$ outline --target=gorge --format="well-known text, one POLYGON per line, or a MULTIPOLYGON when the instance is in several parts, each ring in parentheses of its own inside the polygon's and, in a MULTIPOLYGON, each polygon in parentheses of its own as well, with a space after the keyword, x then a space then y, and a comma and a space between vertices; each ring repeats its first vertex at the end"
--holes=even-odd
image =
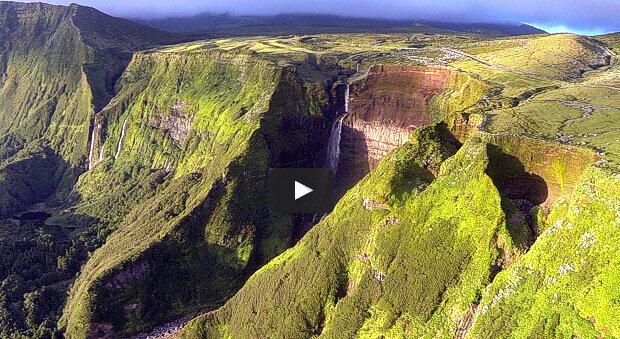
POLYGON ((0 131, 0 337, 116 338, 136 336, 171 322, 172 334, 184 338, 345 337, 620 337, 616 303, 620 245, 620 215, 618 125, 618 36, 587 37, 568 34, 548 34, 498 37, 483 29, 472 32, 418 25, 405 33, 348 33, 271 35, 258 26, 256 36, 195 37, 162 32, 79 5, 59 6, 0 2, 0 116, 5 122, 0 131), (268 209, 267 175, 272 168, 331 168, 335 175, 338 205, 327 215, 290 215, 268 209))

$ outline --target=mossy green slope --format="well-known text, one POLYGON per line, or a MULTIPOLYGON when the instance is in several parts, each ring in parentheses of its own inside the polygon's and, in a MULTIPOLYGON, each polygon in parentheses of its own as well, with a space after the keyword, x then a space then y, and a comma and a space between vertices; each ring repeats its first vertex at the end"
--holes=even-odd
POLYGON ((513 39, 503 43, 490 44, 488 49, 462 60, 455 62, 453 66, 477 75, 493 86, 492 94, 481 108, 485 119, 480 128, 495 134, 517 134, 531 137, 557 141, 562 143, 583 146, 596 150, 613 167, 617 167, 620 151, 618 147, 619 123, 614 117, 618 111, 618 78, 619 66, 617 57, 614 52, 614 34, 592 38, 561 34, 513 39))
POLYGON ((488 162, 487 144, 476 139, 467 142, 456 155, 443 162, 457 150, 441 125, 419 129, 410 143, 386 157, 377 169, 343 197, 332 214, 312 230, 294 247, 275 259, 249 279, 245 286, 221 309, 193 320, 184 331, 184 337, 281 337, 300 338, 318 335, 326 337, 418 337, 451 336, 456 334, 504 256, 519 254, 505 226, 506 217, 501 207, 501 198, 492 181, 485 173, 488 162))
MULTIPOLYGON (((598 260, 584 260, 594 264, 582 273, 587 278, 567 281, 562 285, 566 308, 557 314, 544 303, 552 301, 536 279, 518 292, 513 311, 510 305, 490 312, 488 306, 512 294, 511 272, 533 259, 539 267, 547 267, 545 258, 556 255, 548 272, 572 272, 579 265, 555 261, 572 256, 571 244, 545 237, 572 193, 575 200, 588 177, 610 187, 593 193, 566 209, 599 201, 586 209, 601 209, 603 220, 588 212, 582 215, 580 233, 571 238, 577 242, 591 229, 602 226, 611 235, 617 221, 617 196, 615 178, 609 171, 589 166, 601 158, 593 150, 563 144, 577 144, 554 133, 581 124, 582 137, 594 140, 586 131, 599 129, 605 134, 616 125, 612 118, 606 125, 604 111, 615 111, 615 89, 598 82, 605 70, 589 72, 580 79, 581 73, 606 64, 610 56, 601 43, 577 36, 563 35, 525 39, 484 54, 483 58, 454 64, 486 81, 474 86, 484 98, 480 103, 466 101, 468 96, 436 97, 430 106, 436 111, 465 111, 464 115, 437 116, 448 121, 460 140, 470 139, 455 156, 443 162, 442 170, 429 177, 420 174, 414 160, 396 169, 389 164, 412 147, 410 143, 384 159, 378 169, 345 195, 332 214, 309 233, 299 243, 252 276, 241 290, 222 308, 193 320, 182 332, 185 337, 419 337, 494 337, 569 336, 615 336, 614 295, 607 290, 615 280, 613 269, 606 266, 618 251, 612 247, 598 260), (501 180, 520 182, 520 170, 545 184, 539 203, 545 202, 545 212, 532 208, 533 216, 522 214, 508 197, 500 195, 499 190, 514 194, 514 188, 501 180), (413 176, 431 183, 420 192, 402 196, 384 183, 406 169, 414 170, 413 176), (510 117, 501 110, 527 114, 530 120, 511 119, 519 124, 497 128, 499 122, 510 117), (528 59, 526 55, 534 51, 544 59, 554 59, 551 65, 528 59), (596 289, 591 299, 565 296, 572 290, 585 295, 596 289), (506 162, 509 158, 521 167, 505 171, 506 162), (542 45, 555 40, 562 48, 552 49, 542 45), (597 301, 608 303, 610 307, 596 308, 597 301), (532 238, 535 232, 544 232, 539 240, 532 238), (530 228, 525 224, 529 217, 535 218, 530 228), (597 284, 586 283, 588 278, 594 279, 597 284), (496 133, 476 132, 478 128, 496 133), (435 262, 426 261, 427 256, 435 258, 435 262), (438 273, 428 267, 441 267, 438 273), (468 235, 476 240, 468 243, 468 235)), ((613 151, 613 146, 608 143, 601 149, 613 151)))
POLYGON ((606 64, 604 51, 600 42, 585 37, 572 34, 556 34, 547 36, 529 39, 516 46, 493 52, 480 54, 479 57, 493 64, 508 68, 515 72, 533 76, 562 80, 571 80, 579 76, 584 72, 606 64))
POLYGON ((585 172, 570 198, 557 203, 545 223, 546 229, 522 260, 497 276, 493 283, 485 292, 480 305, 478 316, 471 333, 471 337, 538 338, 563 338, 574 337, 593 338, 620 337, 620 330, 618 298, 620 298, 617 287, 620 282, 618 267, 620 215, 620 177, 604 170, 592 168, 585 172))
POLYGON ((3 143, 0 153, 1 159, 6 159, 32 141, 46 137, 60 141, 55 144, 59 152, 76 165, 87 150, 89 121, 92 110, 91 105, 92 97, 87 80, 82 71, 82 65, 90 53, 89 49, 80 39, 79 32, 71 22, 72 10, 66 7, 43 5, 32 5, 2 2, 0 6, 1 19, 0 26, 5 32, 0 47, 0 52, 2 63, 2 85, 0 89, 0 117, 7 122, 0 127, 3 143))
MULTIPOLYGON (((114 87, 116 80, 125 67, 134 51, 165 42, 179 41, 178 37, 123 20, 110 17, 93 9, 76 5, 68 7, 40 4, 29 4, 2 2, 0 6, 0 28, 4 32, 0 42, 0 117, 4 122, 0 128, 0 162, 7 163, 21 150, 39 148, 42 152, 51 151, 59 160, 59 166, 52 171, 62 172, 60 181, 54 175, 47 180, 57 183, 59 196, 67 195, 77 176, 86 166, 89 147, 89 133, 94 113, 102 108, 115 93, 114 87)), ((17 210, 23 209, 34 203, 39 202, 56 191, 55 187, 47 196, 37 196, 35 200, 24 200, 17 210)), ((10 184, 0 180, 0 189, 28 190, 28 185, 10 188, 5 188, 10 184)))
POLYGON ((280 133, 283 119, 292 114, 321 115, 321 106, 295 75, 294 68, 277 66, 272 62, 242 51, 211 50, 198 53, 152 52, 137 54, 119 81, 122 90, 97 117, 103 127, 95 145, 104 160, 80 179, 76 193, 83 197, 75 212, 94 216, 109 223, 120 222, 119 226, 86 264, 74 286, 64 314, 68 338, 78 338, 110 329, 118 335, 132 333, 154 326, 161 319, 220 303, 231 295, 254 269, 283 251, 290 241, 291 221, 289 217, 269 213, 267 208, 266 179, 269 166, 278 166, 283 154, 298 154, 306 139, 303 134, 293 134, 289 137, 280 133), (162 178, 155 188, 135 191, 128 188, 140 172, 162 178), (171 119, 178 123, 167 125, 161 124, 171 119), (111 182, 121 183, 116 187, 110 187, 111 182))

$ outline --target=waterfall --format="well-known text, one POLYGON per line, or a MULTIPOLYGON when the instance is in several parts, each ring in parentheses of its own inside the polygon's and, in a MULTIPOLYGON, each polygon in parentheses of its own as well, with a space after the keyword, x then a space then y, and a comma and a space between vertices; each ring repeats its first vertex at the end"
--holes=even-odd
POLYGON ((348 83, 345 83, 345 96, 344 94, 345 103, 344 107, 345 109, 345 113, 348 113, 349 111, 349 95, 350 87, 348 83))
POLYGON ((88 170, 91 170, 93 166, 92 164, 92 160, 94 148, 96 133, 96 122, 92 130, 90 139, 90 143, 88 159, 88 170))
POLYGON ((328 153, 327 158, 327 163, 325 167, 332 169, 334 175, 336 174, 339 160, 340 152, 340 144, 342 127, 343 121, 345 117, 349 111, 349 104, 350 88, 348 83, 344 82, 345 87, 344 98, 344 113, 337 117, 334 122, 332 127, 327 149, 328 153))
MULTIPOLYGON (((349 111, 349 84, 345 82, 344 105, 344 112, 339 116, 337 116, 333 123, 327 149, 327 157, 325 167, 331 169, 335 176, 338 168, 340 152, 340 144, 343 121, 349 111)), ((308 229, 323 220, 328 214, 326 213, 315 213, 308 227, 308 229)))
POLYGON ((122 147, 122 143, 125 136, 126 130, 126 125, 128 121, 129 117, 127 117, 124 121, 123 125, 122 126, 121 134, 117 147, 117 151, 116 151, 114 159, 116 160, 120 154, 122 147))
POLYGON ((339 160, 340 152, 340 143, 341 135, 343 120, 346 114, 345 114, 337 118, 336 119, 333 124, 330 137, 327 148, 328 152, 327 161, 326 167, 332 169, 333 173, 336 174, 339 160))
POLYGON ((74 185, 73 185, 71 190, 68 194, 63 200, 62 202, 65 203, 72 197, 77 190, 78 182, 76 181, 74 185))

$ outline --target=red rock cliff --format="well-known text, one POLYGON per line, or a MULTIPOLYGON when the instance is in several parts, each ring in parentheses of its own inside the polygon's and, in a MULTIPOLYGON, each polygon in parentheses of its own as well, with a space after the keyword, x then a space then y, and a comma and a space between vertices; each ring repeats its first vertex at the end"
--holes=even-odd
POLYGON ((348 186, 376 167, 380 159, 389 152, 407 142, 411 134, 416 128, 430 124, 432 120, 429 104, 430 100, 445 89, 451 74, 450 70, 438 68, 398 66, 373 66, 364 78, 351 84, 349 93, 348 114, 344 121, 341 144, 342 153, 340 158, 338 178, 344 186, 348 186))

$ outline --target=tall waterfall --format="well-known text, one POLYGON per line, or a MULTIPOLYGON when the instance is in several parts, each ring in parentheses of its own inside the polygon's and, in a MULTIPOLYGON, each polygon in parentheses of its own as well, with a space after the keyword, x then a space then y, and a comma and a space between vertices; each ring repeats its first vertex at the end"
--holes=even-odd
POLYGON ((116 152, 114 157, 115 161, 119 156, 122 148, 122 144, 125 136, 126 130, 126 125, 128 121, 129 117, 127 117, 124 121, 123 125, 122 126, 121 135, 118 143, 116 152))
POLYGON ((348 113, 349 111, 349 95, 350 87, 348 83, 345 83, 345 103, 344 107, 345 109, 345 113, 348 113))
POLYGON ((88 170, 91 170, 93 166, 93 162, 92 160, 94 148, 96 133, 96 123, 95 121, 95 126, 93 126, 90 139, 89 153, 88 158, 88 170))
POLYGON ((327 162, 326 167, 332 169, 334 175, 337 171, 340 153, 340 143, 342 127, 343 120, 346 114, 345 114, 335 120, 332 127, 330 138, 328 144, 327 151, 328 149, 327 162))
POLYGON ((349 101, 350 89, 349 84, 345 82, 344 101, 344 113, 337 117, 334 122, 332 128, 329 141, 327 151, 328 149, 327 162, 326 167, 331 169, 335 175, 337 171, 340 153, 340 144, 342 127, 343 121, 345 117, 349 111, 349 101))
MULTIPOLYGON (((334 176, 336 174, 338 167, 340 152, 340 146, 342 127, 343 121, 349 111, 349 84, 345 82, 344 107, 345 112, 337 116, 332 126, 330 137, 328 142, 327 151, 328 151, 325 168, 330 168, 333 172, 334 176)), ((310 223, 310 227, 315 225, 326 217, 328 213, 315 213, 310 223)))

